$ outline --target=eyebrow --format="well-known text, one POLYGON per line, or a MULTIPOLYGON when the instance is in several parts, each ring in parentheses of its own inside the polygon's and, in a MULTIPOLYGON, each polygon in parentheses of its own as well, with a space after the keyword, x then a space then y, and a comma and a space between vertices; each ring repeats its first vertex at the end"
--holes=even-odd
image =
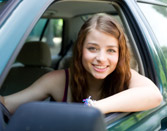
POLYGON ((116 45, 109 45, 106 47, 113 47, 111 48, 115 47, 118 48, 118 46, 116 45))
POLYGON ((97 43, 89 42, 88 43, 88 44, 97 45, 99 45, 97 43))
MULTIPOLYGON (((112 47, 118 48, 118 46, 116 45, 107 45, 107 47, 114 48, 112 47)), ((98 44, 91 42, 87 43, 89 44, 94 45, 96 46, 100 46, 98 44)))

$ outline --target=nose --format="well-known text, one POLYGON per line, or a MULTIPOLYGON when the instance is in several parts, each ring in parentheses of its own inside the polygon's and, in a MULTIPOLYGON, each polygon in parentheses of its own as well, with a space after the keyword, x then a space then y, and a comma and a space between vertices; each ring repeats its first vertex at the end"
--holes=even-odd
POLYGON ((99 62, 103 62, 107 60, 107 56, 105 52, 103 51, 99 51, 96 57, 96 60, 99 62))

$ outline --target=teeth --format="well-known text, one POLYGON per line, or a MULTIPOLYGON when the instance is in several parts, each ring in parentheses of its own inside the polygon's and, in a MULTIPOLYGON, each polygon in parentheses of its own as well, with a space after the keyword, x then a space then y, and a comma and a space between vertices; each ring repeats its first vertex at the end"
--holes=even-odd
POLYGON ((107 67, 108 66, 95 66, 96 68, 103 69, 107 67))

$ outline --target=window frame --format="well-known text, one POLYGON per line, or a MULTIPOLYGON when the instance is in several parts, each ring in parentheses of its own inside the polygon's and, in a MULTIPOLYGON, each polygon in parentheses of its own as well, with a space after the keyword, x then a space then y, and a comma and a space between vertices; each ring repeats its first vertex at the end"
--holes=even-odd
POLYGON ((7 19, 12 12, 16 7, 17 6, 19 5, 22 0, 8 0, 6 4, 0 9, 0 28, 2 25, 7 19))
POLYGON ((136 15, 135 13, 137 13, 137 15, 140 15, 139 9, 135 1, 133 1, 130 3, 129 4, 128 1, 126 3, 122 2, 119 3, 120 8, 122 11, 124 15, 129 26, 129 31, 130 29, 131 34, 133 34, 133 37, 135 41, 136 46, 139 52, 143 66, 143 71, 145 76, 149 78, 159 87, 159 81, 156 76, 156 70, 154 66, 155 66, 154 62, 150 53, 149 46, 147 39, 147 32, 145 33, 142 29, 142 28, 146 28, 147 26, 145 19, 143 16, 134 16, 136 15), (135 7, 137 11, 134 13, 131 8, 129 8, 133 6, 135 7), (149 69, 146 67, 150 67, 149 69))

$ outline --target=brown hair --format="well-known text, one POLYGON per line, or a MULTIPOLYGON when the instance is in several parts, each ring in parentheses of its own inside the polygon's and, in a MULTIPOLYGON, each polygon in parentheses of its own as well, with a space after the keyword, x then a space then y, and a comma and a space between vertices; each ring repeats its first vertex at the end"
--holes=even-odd
POLYGON ((87 35, 92 29, 96 29, 103 32, 110 34, 117 39, 118 39, 119 49, 119 58, 117 66, 115 70, 109 75, 105 78, 102 88, 101 98, 104 98, 127 89, 129 85, 129 82, 131 77, 129 60, 130 58, 129 52, 126 43, 126 41, 124 33, 120 26, 115 22, 111 16, 106 14, 100 15, 97 14, 92 17, 85 22, 81 28, 76 42, 73 49, 73 54, 72 63, 70 67, 71 75, 71 88, 72 98, 74 102, 82 102, 82 99, 85 99, 87 96, 88 85, 85 77, 86 75, 86 71, 83 66, 82 63, 82 56, 83 44, 85 40, 87 35))

